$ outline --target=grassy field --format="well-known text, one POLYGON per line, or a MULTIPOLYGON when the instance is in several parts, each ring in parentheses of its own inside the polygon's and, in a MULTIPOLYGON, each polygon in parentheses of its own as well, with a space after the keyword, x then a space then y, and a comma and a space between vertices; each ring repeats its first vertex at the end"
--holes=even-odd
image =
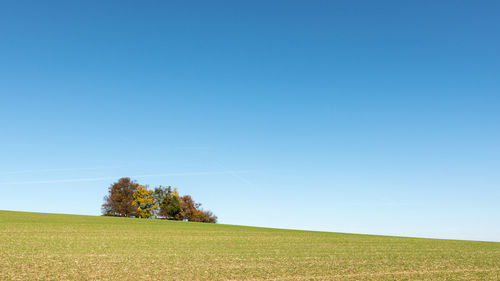
POLYGON ((500 280, 500 243, 406 238, 273 229, 238 226, 124 218, 47 214, 0 211, 0 280, 500 280))

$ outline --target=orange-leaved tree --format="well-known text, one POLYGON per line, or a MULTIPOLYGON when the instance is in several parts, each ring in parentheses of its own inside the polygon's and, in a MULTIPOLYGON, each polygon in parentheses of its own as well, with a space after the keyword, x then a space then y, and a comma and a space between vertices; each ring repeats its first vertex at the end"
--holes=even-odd
POLYGON ((200 208, 201 204, 194 201, 190 195, 186 195, 181 198, 182 212, 184 216, 184 220, 195 222, 199 222, 216 223, 218 218, 210 211, 205 211, 200 208))
POLYGON ((104 198, 105 202, 102 206, 102 210, 103 214, 109 216, 113 216, 132 217, 137 216, 137 208, 132 205, 134 191, 135 193, 139 184, 127 177, 120 178, 120 179, 109 187, 109 194, 104 198))

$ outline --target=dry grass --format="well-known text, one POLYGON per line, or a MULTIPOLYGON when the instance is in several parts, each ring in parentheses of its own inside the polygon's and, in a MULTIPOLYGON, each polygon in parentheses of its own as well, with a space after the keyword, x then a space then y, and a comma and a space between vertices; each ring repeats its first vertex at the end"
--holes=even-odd
POLYGON ((136 219, 31 213, 0 211, 0 280, 500 280, 500 243, 406 238, 272 229, 237 226, 136 219))

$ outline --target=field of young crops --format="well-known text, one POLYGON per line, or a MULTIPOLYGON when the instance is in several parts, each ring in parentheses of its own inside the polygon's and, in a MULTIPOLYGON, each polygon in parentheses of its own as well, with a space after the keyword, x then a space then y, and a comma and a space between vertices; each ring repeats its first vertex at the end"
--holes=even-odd
POLYGON ((500 243, 407 238, 273 229, 238 226, 141 219, 0 211, 0 280, 500 280, 500 243))

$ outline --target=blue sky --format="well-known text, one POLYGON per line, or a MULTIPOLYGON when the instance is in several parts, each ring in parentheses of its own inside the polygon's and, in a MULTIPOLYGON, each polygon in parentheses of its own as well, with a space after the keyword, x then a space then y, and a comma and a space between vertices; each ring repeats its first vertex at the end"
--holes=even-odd
POLYGON ((500 241, 500 18, 500 3, 494 1, 156 1, 4 1, 0 2, 0 145, 0 189, 3 198, 0 209, 97 215, 108 186, 121 176, 129 176, 144 184, 176 186, 216 213, 221 223, 361 233, 500 241))

